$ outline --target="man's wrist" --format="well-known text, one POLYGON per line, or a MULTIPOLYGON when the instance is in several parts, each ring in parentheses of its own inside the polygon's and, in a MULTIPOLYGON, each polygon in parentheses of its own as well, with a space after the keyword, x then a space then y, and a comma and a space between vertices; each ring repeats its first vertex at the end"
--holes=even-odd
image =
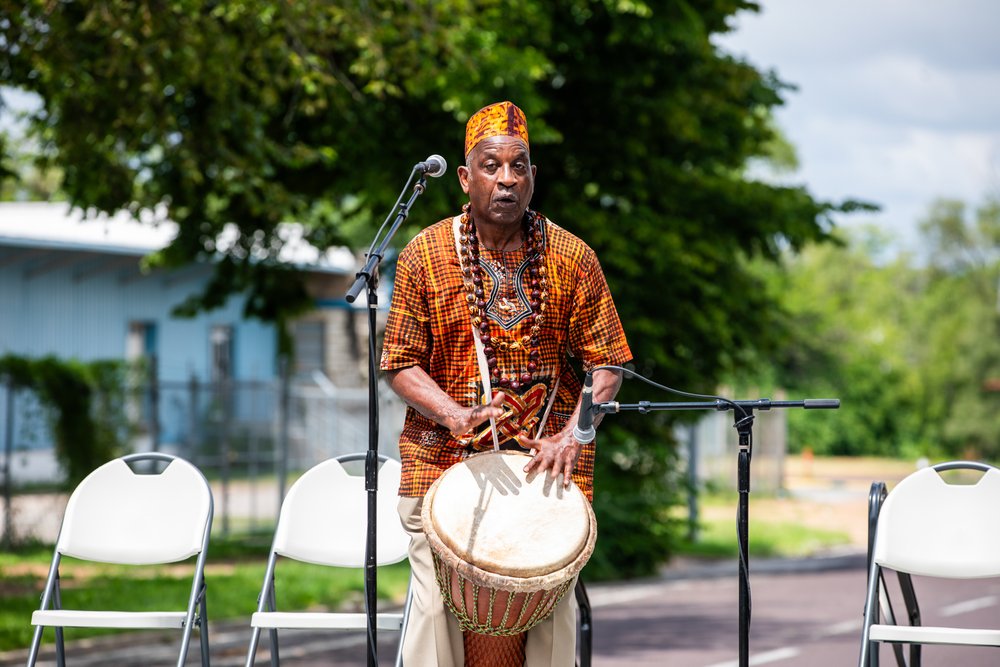
POLYGON ((461 426, 463 423, 460 413, 465 408, 457 407, 453 407, 445 410, 439 423, 450 431, 453 435, 460 436, 464 434, 464 430, 461 426))

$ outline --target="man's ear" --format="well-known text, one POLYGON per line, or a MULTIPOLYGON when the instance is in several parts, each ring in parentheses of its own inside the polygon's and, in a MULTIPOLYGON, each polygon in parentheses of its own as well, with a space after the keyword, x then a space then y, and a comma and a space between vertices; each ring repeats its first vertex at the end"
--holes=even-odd
POLYGON ((464 165, 459 165, 457 169, 457 173, 460 184, 464 193, 468 194, 469 190, 469 184, 470 172, 469 168, 464 165))

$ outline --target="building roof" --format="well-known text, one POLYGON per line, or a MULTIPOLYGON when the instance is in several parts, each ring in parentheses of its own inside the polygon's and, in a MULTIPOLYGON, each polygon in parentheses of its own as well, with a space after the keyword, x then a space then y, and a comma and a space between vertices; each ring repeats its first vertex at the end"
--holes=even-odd
MULTIPOLYGON (((140 256, 162 249, 174 239, 177 233, 177 224, 152 211, 146 211, 137 219, 126 212, 120 212, 113 216, 72 207, 66 202, 0 202, 0 246, 140 256)), ((348 248, 332 248, 322 252, 304 240, 303 226, 297 223, 286 223, 278 229, 284 244, 279 254, 279 260, 310 271, 343 274, 352 273, 358 268, 356 259, 348 248)), ((236 237, 236 226, 228 226, 217 240, 217 246, 224 251, 236 237)))

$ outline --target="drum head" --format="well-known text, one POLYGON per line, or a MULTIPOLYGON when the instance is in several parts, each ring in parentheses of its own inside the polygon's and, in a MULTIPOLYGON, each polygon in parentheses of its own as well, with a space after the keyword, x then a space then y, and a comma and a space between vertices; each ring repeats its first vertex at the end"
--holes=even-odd
POLYGON ((504 451, 477 454, 452 467, 436 482, 428 514, 438 538, 461 560, 494 574, 516 577, 531 577, 552 573, 572 563, 591 542, 591 508, 585 496, 574 484, 564 488, 560 477, 553 479, 548 472, 527 475, 522 470, 531 457, 522 453, 504 451))

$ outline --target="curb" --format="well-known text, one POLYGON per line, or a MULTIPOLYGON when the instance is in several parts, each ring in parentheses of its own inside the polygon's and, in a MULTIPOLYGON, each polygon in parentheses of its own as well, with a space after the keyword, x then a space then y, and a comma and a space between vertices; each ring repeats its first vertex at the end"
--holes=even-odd
MULTIPOLYGON (((854 569, 867 570, 867 552, 850 549, 800 558, 750 558, 749 565, 750 574, 790 574, 854 569)), ((661 571, 660 578, 664 580, 674 580, 714 578, 738 575, 738 559, 715 560, 676 558, 673 562, 661 571)))

